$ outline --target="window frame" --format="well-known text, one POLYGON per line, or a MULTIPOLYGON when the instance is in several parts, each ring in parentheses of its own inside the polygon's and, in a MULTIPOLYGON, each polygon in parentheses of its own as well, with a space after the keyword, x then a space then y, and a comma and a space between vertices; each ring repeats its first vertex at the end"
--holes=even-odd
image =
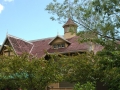
POLYGON ((65 48, 65 43, 59 43, 57 44, 53 44, 53 49, 65 48))

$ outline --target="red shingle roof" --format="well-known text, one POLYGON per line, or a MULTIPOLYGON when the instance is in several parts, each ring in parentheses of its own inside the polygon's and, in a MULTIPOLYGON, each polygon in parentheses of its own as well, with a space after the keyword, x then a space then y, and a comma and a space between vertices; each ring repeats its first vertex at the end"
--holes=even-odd
POLYGON ((33 42, 34 47, 33 45, 33 50, 32 48, 31 54, 35 55, 37 57, 43 57, 44 56, 46 51, 50 48, 50 45, 48 43, 53 39, 51 38, 46 38, 48 39, 44 39, 31 42, 32 44, 33 42))
MULTIPOLYGON (((30 42, 23 40, 22 39, 11 36, 9 36, 7 37, 15 52, 15 53, 19 55, 25 52, 32 54, 32 55, 41 58, 39 57, 44 57, 46 54, 46 52, 51 53, 59 52, 60 53, 64 53, 75 52, 79 52, 88 51, 90 47, 91 46, 87 43, 80 43, 79 44, 78 39, 80 37, 76 36, 69 39, 66 39, 67 41, 71 43, 68 47, 55 49, 51 48, 51 46, 49 44, 50 41, 54 39, 55 38, 40 39, 42 40, 30 41, 30 42)), ((100 45, 95 45, 94 50, 93 50, 96 54, 96 52, 101 50, 104 48, 100 45)))
POLYGON ((69 39, 66 39, 70 42, 72 43, 68 46, 68 47, 56 49, 49 48, 48 51, 50 53, 58 52, 61 53, 76 52, 79 51, 88 51, 89 49, 89 45, 86 43, 79 43, 78 40, 79 37, 77 36, 74 37, 69 39))
POLYGON ((24 53, 29 53, 31 49, 33 46, 33 44, 25 41, 23 40, 9 35, 8 38, 8 39, 10 42, 13 48, 17 55, 18 53, 18 55, 24 53))

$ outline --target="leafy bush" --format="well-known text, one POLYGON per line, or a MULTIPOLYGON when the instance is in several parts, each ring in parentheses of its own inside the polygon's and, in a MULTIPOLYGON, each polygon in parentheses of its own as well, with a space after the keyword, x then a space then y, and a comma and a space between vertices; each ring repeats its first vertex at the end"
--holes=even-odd
POLYGON ((89 82, 88 82, 84 84, 81 84, 79 83, 75 84, 74 89, 75 90, 95 90, 95 87, 93 83, 89 82))

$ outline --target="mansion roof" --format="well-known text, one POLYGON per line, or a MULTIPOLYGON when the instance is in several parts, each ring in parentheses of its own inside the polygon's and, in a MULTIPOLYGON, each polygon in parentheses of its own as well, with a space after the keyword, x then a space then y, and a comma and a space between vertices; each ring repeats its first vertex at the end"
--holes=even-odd
MULTIPOLYGON (((42 57, 44 57, 46 54, 47 51, 49 54, 54 53, 63 53, 76 52, 80 52, 87 51, 89 50, 91 46, 87 43, 79 43, 78 40, 79 37, 77 36, 67 39, 65 39, 62 37, 65 41, 70 43, 68 47, 60 48, 56 49, 52 48, 51 47, 50 43, 57 37, 43 39, 31 41, 26 41, 22 39, 15 37, 11 35, 7 35, 7 36, 0 50, 0 54, 2 50, 7 41, 9 42, 13 49, 16 54, 19 55, 25 52, 26 52, 39 58, 42 57)), ((96 53, 98 51, 102 50, 103 47, 100 45, 96 45, 98 44, 94 45, 94 47, 93 51, 96 53)), ((59 35, 58 37, 60 37, 59 35)))
POLYGON ((75 23, 73 21, 70 17, 67 22, 63 25, 64 31, 64 37, 62 36, 57 35, 56 37, 49 38, 36 40, 32 41, 27 41, 11 35, 7 35, 5 40, 3 44, 0 49, 0 54, 6 54, 7 51, 8 55, 10 55, 9 51, 6 46, 8 46, 12 47, 13 51, 18 55, 20 55, 24 53, 29 53, 31 55, 35 56, 39 58, 44 57, 46 54, 46 52, 50 54, 55 53, 65 53, 63 54, 72 53, 80 52, 93 51, 95 54, 98 51, 102 50, 104 48, 100 45, 91 43, 92 42, 87 42, 81 43, 77 40, 81 38, 78 36, 76 36, 77 30, 78 25, 75 23), (72 35, 70 31, 70 30, 72 29, 73 33, 72 35))

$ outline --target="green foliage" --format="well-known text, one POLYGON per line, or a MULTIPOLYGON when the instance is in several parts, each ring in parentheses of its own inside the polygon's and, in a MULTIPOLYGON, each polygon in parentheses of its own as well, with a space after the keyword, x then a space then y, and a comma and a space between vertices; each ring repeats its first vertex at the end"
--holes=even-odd
POLYGON ((66 19, 70 18, 74 19, 72 20, 77 23, 80 28, 79 28, 81 32, 81 29, 87 31, 91 31, 98 35, 101 39, 106 40, 110 39, 114 41, 119 36, 119 32, 120 24, 119 25, 120 19, 120 8, 119 4, 120 4, 119 0, 108 0, 104 1, 100 0, 72 0, 74 1, 64 0, 64 1, 60 3, 55 0, 56 1, 54 1, 47 5, 46 10, 50 13, 52 14, 52 20, 57 20, 61 22, 62 21, 66 21, 66 19))
POLYGON ((107 84, 110 90, 119 90, 120 88, 119 79, 120 81, 119 77, 120 79, 120 73, 119 75, 120 67, 120 63, 119 65, 120 59, 119 54, 120 56, 120 51, 115 50, 117 51, 111 51, 103 50, 103 51, 98 53, 99 59, 100 59, 99 63, 99 67, 100 67, 98 71, 102 73, 101 81, 105 82, 105 84, 107 84))
POLYGON ((95 90, 95 87, 93 83, 89 82, 88 82, 84 84, 81 84, 79 83, 75 84, 74 89, 75 90, 95 90))
POLYGON ((120 52, 118 51, 108 51, 104 50, 94 55, 94 53, 93 52, 89 52, 78 54, 80 53, 73 53, 75 54, 69 56, 57 54, 53 55, 50 55, 50 60, 46 61, 47 60, 35 58, 25 54, 21 56, 17 56, 9 57, 1 56, 0 59, 0 89, 1 89, 7 86, 12 88, 12 90, 19 88, 30 90, 35 90, 33 89, 40 90, 44 90, 46 86, 50 84, 51 83, 62 81, 66 81, 75 83, 80 82, 76 85, 75 88, 75 90, 78 88, 80 88, 78 90, 83 90, 81 89, 86 88, 86 90, 88 90, 88 88, 93 88, 92 90, 94 90, 94 88, 92 87, 92 83, 96 82, 98 80, 105 82, 105 85, 109 85, 109 89, 112 90, 118 90, 120 89, 119 80, 120 76, 119 72, 120 70, 119 66, 120 67, 119 63, 120 57, 119 58, 120 52), (79 83, 80 83, 80 87, 77 86, 79 86, 79 83))
POLYGON ((60 80, 58 76, 60 76, 57 70, 57 67, 54 60, 52 59, 48 61, 44 60, 45 59, 40 59, 29 56, 31 55, 24 54, 21 56, 15 56, 9 57, 1 56, 0 59, 0 89, 5 88, 3 87, 8 87, 12 89, 13 90, 17 90, 15 89, 20 88, 30 90, 44 90, 46 86, 53 82, 58 82, 60 80))
POLYGON ((120 74, 119 76, 120 67, 120 63, 119 65, 120 59, 120 50, 119 39, 118 39, 120 32, 119 33, 120 27, 120 1, 118 0, 74 0, 70 2, 69 0, 64 0, 63 3, 60 3, 55 0, 48 5, 47 4, 46 10, 53 15, 52 18, 53 20, 64 21, 68 20, 68 18, 72 18, 72 20, 76 23, 77 23, 80 28, 79 27, 80 32, 82 28, 85 32, 81 32, 77 34, 80 36, 85 37, 83 41, 91 41, 98 44, 102 45, 104 48, 104 50, 94 55, 92 53, 88 54, 84 54, 72 57, 67 57, 69 58, 63 57, 62 59, 64 64, 61 65, 63 65, 62 70, 64 72, 65 76, 64 76, 68 81, 75 82, 85 83, 88 81, 94 81, 99 80, 105 83, 105 85, 108 85, 109 89, 112 90, 119 90, 120 88, 119 82, 120 74), (92 35, 96 35, 98 38, 95 37, 94 39, 88 36, 89 34, 90 36, 92 32, 92 35))
POLYGON ((94 67, 93 68, 94 64, 93 62, 95 61, 92 59, 90 58, 92 58, 91 55, 86 53, 87 54, 84 54, 80 55, 80 54, 77 56, 70 58, 71 57, 67 58, 67 62, 69 62, 69 64, 65 67, 69 70, 66 70, 71 72, 67 72, 68 76, 69 77, 66 77, 69 81, 74 82, 81 82, 82 83, 83 82, 84 84, 84 80, 86 83, 86 81, 94 79, 92 78, 92 74, 94 70, 93 71, 94 67), (89 57, 86 57, 87 56, 89 57), (80 73, 81 72, 83 73, 80 73))

